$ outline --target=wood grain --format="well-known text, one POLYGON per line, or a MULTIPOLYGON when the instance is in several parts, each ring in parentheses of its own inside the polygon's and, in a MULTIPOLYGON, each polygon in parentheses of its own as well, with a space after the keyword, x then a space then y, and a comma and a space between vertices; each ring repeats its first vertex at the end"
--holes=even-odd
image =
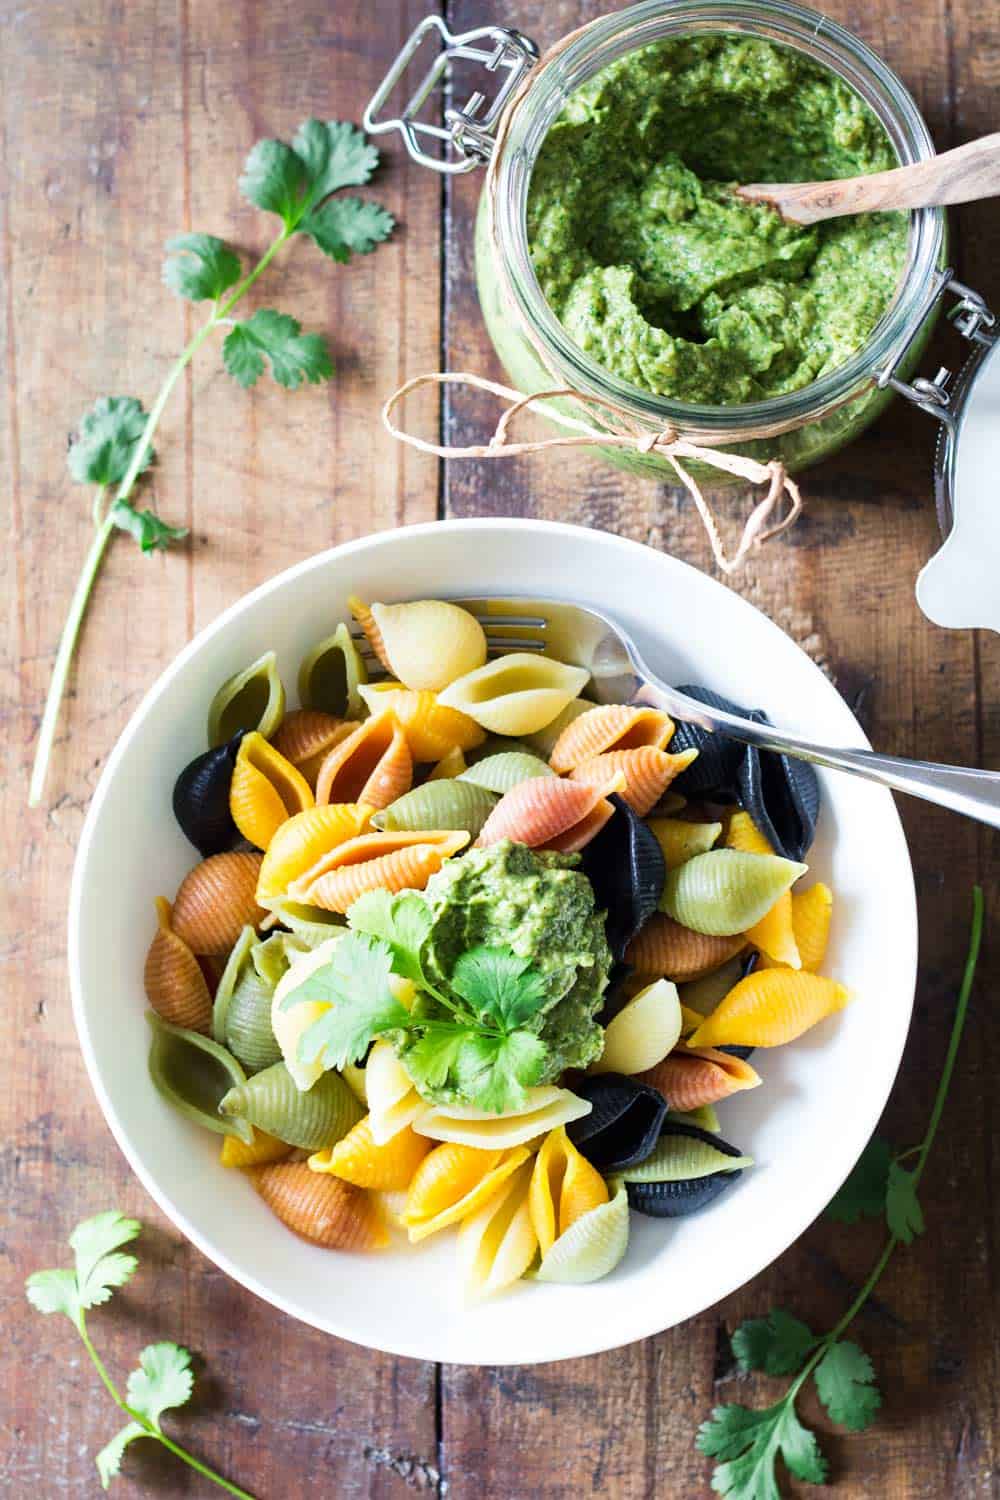
MULTIPOLYGON (((692 1433, 715 1399, 764 1402, 773 1383, 734 1374, 726 1330, 777 1301, 821 1328, 837 1319, 877 1253, 878 1233, 818 1225, 750 1287, 681 1329, 600 1357, 522 1370, 442 1369, 356 1350, 286 1320, 220 1275, 161 1218, 119 1156, 85 1081, 69 1015, 63 932, 69 872, 85 807, 110 745, 142 694, 191 633, 252 585, 329 542, 437 513, 495 513, 551 516, 622 532, 709 568, 709 551, 686 497, 576 455, 447 468, 391 444, 376 423, 377 401, 406 376, 443 366, 500 375, 483 333, 470 267, 476 179, 442 183, 389 146, 377 193, 402 220, 393 243, 350 268, 333 267, 305 245, 288 250, 260 294, 331 337, 339 375, 327 390, 237 392, 207 351, 176 396, 162 428, 153 493, 164 515, 192 526, 191 548, 144 562, 127 542, 115 546, 88 621, 44 811, 24 813, 28 766, 63 610, 87 541, 86 500, 64 474, 65 437, 83 408, 108 390, 152 396, 192 317, 158 285, 163 239, 188 227, 214 231, 259 251, 271 226, 237 198, 236 179, 247 148, 261 134, 287 135, 307 113, 357 118, 382 70, 428 3, 252 0, 49 1, 41 7, 0 0, 0 440, 8 545, 0 551, 5 626, 0 691, 7 753, 2 761, 4 1056, 0 1294, 10 1350, 3 1383, 0 1495, 96 1494, 92 1456, 115 1428, 115 1416, 64 1329, 27 1311, 20 1286, 28 1269, 57 1262, 76 1218, 113 1202, 145 1219, 143 1273, 100 1326, 114 1370, 124 1371, 145 1341, 176 1336, 205 1357, 197 1405, 179 1424, 195 1449, 268 1500, 446 1493, 455 1500, 554 1500, 579 1494, 695 1500, 710 1493, 692 1433)), ((1000 649, 996 638, 935 630, 916 610, 911 581, 937 542, 930 487, 934 424, 898 402, 872 432, 805 478, 808 513, 789 538, 761 554, 733 586, 781 623, 830 670, 880 746, 900 754, 1000 765, 1000 649)), ((997 1493, 997 1209, 993 1198, 998 1026, 991 1001, 1000 959, 990 938, 966 1047, 923 1199, 932 1232, 894 1265, 856 1331, 881 1373, 887 1406, 874 1433, 825 1441, 843 1500, 975 1500, 997 1493)), ((914 803, 902 808, 918 874, 923 962, 911 1042, 883 1129, 902 1144, 920 1137, 940 1066, 965 939, 971 881, 986 881, 995 925, 997 836, 914 803)), ((824 8, 885 54, 914 91, 942 149, 996 128, 1000 24, 973 0, 832 1, 824 8)), ((543 44, 604 8, 593 0, 450 0, 451 25, 514 24, 543 44)), ((952 218, 958 274, 1000 305, 1000 211, 979 203, 952 218)), ((148 1448, 130 1455, 120 1495, 215 1493, 148 1448)), ((489 421, 452 398, 442 416, 450 441, 481 440, 489 421)), ((739 526, 747 499, 738 488, 712 496, 726 522, 739 526)), ((940 332, 926 364, 962 357, 955 335, 940 332)), ((437 413, 431 400, 409 417, 433 432, 437 413)))

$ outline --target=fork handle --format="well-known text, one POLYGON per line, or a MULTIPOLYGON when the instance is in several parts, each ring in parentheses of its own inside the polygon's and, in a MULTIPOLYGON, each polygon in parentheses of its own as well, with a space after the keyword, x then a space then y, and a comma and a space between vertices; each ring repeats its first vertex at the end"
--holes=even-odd
POLYGON ((886 787, 928 801, 1000 829, 1000 772, 965 768, 885 755, 869 750, 826 747, 803 740, 772 725, 760 724, 713 708, 695 713, 680 709, 674 694, 647 681, 635 695, 634 702, 658 708, 673 716, 764 749, 792 755, 816 764, 860 776, 886 787))

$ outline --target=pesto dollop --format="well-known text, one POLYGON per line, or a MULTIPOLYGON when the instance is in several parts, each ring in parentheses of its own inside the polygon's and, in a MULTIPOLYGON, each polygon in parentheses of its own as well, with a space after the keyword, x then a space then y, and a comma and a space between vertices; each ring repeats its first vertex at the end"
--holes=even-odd
POLYGON ((905 260, 907 221, 903 214, 871 214, 804 228, 786 225, 769 206, 744 202, 732 193, 733 183, 825 179, 882 170, 897 164, 890 142, 872 112, 842 80, 789 49, 733 33, 659 42, 623 55, 572 96, 545 139, 533 171, 528 204, 528 244, 543 293, 574 341, 608 371, 655 394, 683 401, 728 405, 764 399, 801 388, 841 364, 866 341, 892 299, 905 260))
MULTIPOLYGON (((541 1082, 552 1082, 568 1067, 587 1067, 603 1050, 603 1030, 597 1021, 612 960, 606 939, 603 914, 596 909, 593 888, 578 867, 579 856, 534 851, 520 844, 503 841, 447 862, 429 881, 423 896, 433 915, 433 924, 421 954, 428 976, 447 994, 452 970, 458 957, 476 946, 507 947, 528 960, 546 982, 547 994, 544 1005, 526 1024, 545 1044, 547 1055, 541 1082)), ((437 1009, 434 1000, 422 995, 417 1004, 430 1015, 437 1009)), ((448 1090, 432 1095, 441 1102, 455 1102, 448 1090)))

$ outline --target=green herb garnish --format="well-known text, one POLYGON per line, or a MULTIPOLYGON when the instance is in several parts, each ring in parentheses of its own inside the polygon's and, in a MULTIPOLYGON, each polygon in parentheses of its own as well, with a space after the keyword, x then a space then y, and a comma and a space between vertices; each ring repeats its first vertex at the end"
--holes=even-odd
POLYGON ((326 1068, 339 1068, 362 1059, 374 1038, 387 1037, 406 1044, 406 1066, 415 1084, 433 1092, 449 1085, 468 1103, 499 1114, 524 1105, 525 1089, 539 1082, 547 1053, 541 1039, 525 1026, 547 1003, 546 983, 529 962, 508 948, 479 946, 460 956, 453 969, 447 994, 426 975, 421 953, 432 924, 431 912, 418 894, 395 895, 376 890, 360 898, 347 913, 352 930, 337 943, 328 962, 282 999, 282 1010, 307 1001, 327 1001, 331 1007, 303 1035, 298 1048, 302 1062, 321 1061, 326 1068), (393 975, 409 980, 448 1015, 428 1015, 419 1002, 411 1012, 398 1000, 390 982, 393 975))
POLYGON ((91 1340, 86 1324, 86 1311, 109 1302, 114 1290, 128 1282, 138 1267, 136 1257, 120 1249, 137 1237, 141 1229, 139 1222, 111 1210, 79 1223, 68 1240, 75 1257, 75 1269, 41 1270, 30 1275, 25 1283, 28 1300, 42 1313, 62 1312, 72 1321, 108 1393, 130 1420, 96 1456, 96 1465, 104 1490, 119 1471, 127 1447, 137 1438, 146 1437, 159 1442, 197 1472, 240 1500, 254 1500, 247 1492, 223 1478, 165 1435, 159 1423, 163 1413, 186 1404, 192 1393, 194 1381, 189 1350, 166 1340, 145 1347, 139 1355, 139 1366, 128 1375, 125 1398, 120 1394, 91 1340))
POLYGON ((130 500, 137 481, 155 460, 152 439, 177 380, 211 332, 220 328, 227 330, 222 349, 223 366, 243 388, 253 386, 268 367, 275 381, 288 390, 329 379, 334 367, 324 338, 319 333, 303 333, 296 319, 267 307, 238 322, 230 315, 288 239, 302 233, 336 263, 370 251, 390 234, 395 220, 379 204, 353 196, 331 197, 342 189, 367 184, 378 162, 378 153, 361 131, 347 122, 310 120, 302 124, 290 145, 276 140, 260 140, 250 152, 239 187, 252 204, 281 218, 280 232, 245 276, 238 252, 214 235, 190 232, 167 241, 162 279, 171 290, 189 302, 212 302, 210 313, 171 367, 149 412, 133 397, 101 397, 80 421, 69 450, 68 466, 74 482, 96 486, 93 508, 94 536, 75 589, 58 647, 38 739, 29 792, 29 805, 36 806, 41 798, 60 707, 81 623, 107 544, 116 529, 130 534, 146 554, 162 549, 187 535, 186 528, 167 525, 152 509, 138 510, 130 500))
POLYGON ((842 1337, 871 1295, 896 1248, 923 1232, 924 1223, 917 1193, 947 1096, 966 1016, 982 937, 983 894, 976 886, 968 954, 947 1053, 925 1136, 919 1145, 897 1154, 883 1140, 874 1137, 828 1209, 829 1216, 850 1224, 863 1217, 885 1216, 890 1236, 861 1291, 832 1331, 817 1337, 806 1324, 779 1308, 764 1318, 745 1321, 732 1335, 732 1351, 742 1370, 795 1376, 781 1400, 761 1411, 734 1404, 717 1407, 698 1431, 697 1447, 716 1461, 711 1488, 732 1500, 778 1500, 779 1492, 775 1464, 779 1455, 792 1475, 809 1483, 823 1484, 828 1467, 814 1434, 800 1423, 794 1403, 811 1375, 819 1397, 833 1421, 855 1432, 865 1429, 874 1419, 882 1402, 869 1356, 855 1343, 842 1337), (915 1157, 912 1169, 902 1164, 915 1157))

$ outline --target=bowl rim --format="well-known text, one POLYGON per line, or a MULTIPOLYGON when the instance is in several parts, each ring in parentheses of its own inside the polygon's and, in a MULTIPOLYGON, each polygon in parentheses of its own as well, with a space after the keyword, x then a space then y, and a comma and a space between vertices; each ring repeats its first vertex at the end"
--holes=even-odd
MULTIPOLYGON (((364 1340, 332 1318, 313 1315, 281 1294, 268 1290, 252 1272, 238 1267, 226 1252, 215 1247, 148 1171, 130 1140, 104 1082, 87 1021, 81 969, 80 937, 85 873, 104 803, 119 767, 149 710, 210 639, 272 592, 327 565, 334 557, 341 559, 402 534, 417 536, 447 529, 454 532, 515 531, 556 536, 597 535, 609 549, 656 554, 670 566, 685 569, 716 588, 725 585, 672 553, 603 530, 564 522, 513 517, 472 517, 429 521, 368 533, 309 556, 276 574, 230 604, 183 647, 145 693, 112 748, 95 789, 80 836, 70 890, 67 955, 74 1023, 89 1080, 109 1129, 132 1170, 161 1211, 204 1256, 245 1289, 287 1315, 332 1336, 395 1356, 426 1360, 435 1358, 409 1338, 364 1340)), ((815 1193, 802 1195, 807 1209, 795 1216, 792 1238, 782 1228, 779 1246, 766 1245, 758 1262, 723 1280, 713 1300, 679 1320, 620 1337, 592 1329, 574 1337, 567 1329, 568 1346, 556 1354, 532 1354, 516 1360, 492 1358, 487 1364, 530 1365, 598 1354, 657 1334, 697 1316, 746 1285, 794 1245, 849 1174, 869 1138, 867 1134, 837 1180, 819 1203, 815 1193)), ((918 962, 918 914, 912 863, 902 823, 890 791, 881 790, 900 840, 906 871, 906 962, 900 965, 909 1002, 900 1018, 897 1053, 892 1067, 885 1070, 878 1106, 870 1124, 873 1132, 896 1081, 912 1018, 918 962)), ((751 615, 762 615, 809 661, 808 653, 763 611, 733 591, 725 589, 737 606, 751 615)), ((845 699, 840 699, 857 732, 860 749, 872 746, 845 699)), ((484 1360, 447 1355, 446 1362, 482 1368, 484 1360)))

